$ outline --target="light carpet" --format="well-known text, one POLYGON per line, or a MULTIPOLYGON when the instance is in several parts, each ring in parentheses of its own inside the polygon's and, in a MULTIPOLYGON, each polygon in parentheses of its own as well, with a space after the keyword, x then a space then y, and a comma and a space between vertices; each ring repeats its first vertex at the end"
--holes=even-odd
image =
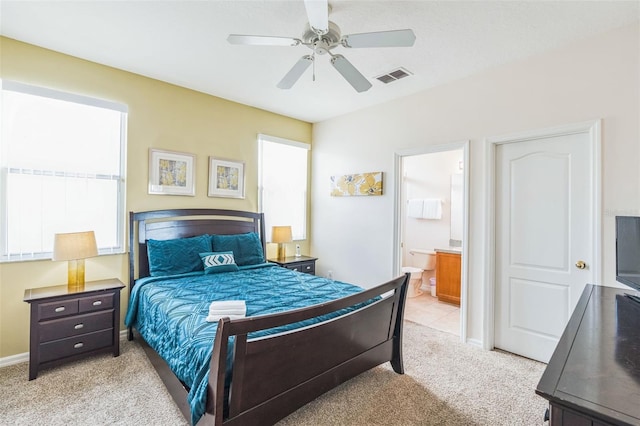
MULTIPOLYGON (((533 392, 544 369, 544 364, 498 351, 485 351, 459 342, 456 336, 405 321, 403 352, 405 375, 395 374, 388 364, 375 368, 339 386, 281 421, 280 426, 322 425, 542 425, 546 401, 533 392)), ((24 363, 0 369, 0 425, 187 425, 138 343, 123 341, 119 358, 104 355, 42 371, 36 380, 28 381, 28 365, 24 363)))

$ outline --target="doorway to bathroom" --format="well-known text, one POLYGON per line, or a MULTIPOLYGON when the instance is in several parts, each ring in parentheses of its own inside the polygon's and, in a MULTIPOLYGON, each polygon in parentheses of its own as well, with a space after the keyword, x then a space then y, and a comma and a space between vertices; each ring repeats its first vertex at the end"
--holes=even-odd
POLYGON ((461 340, 466 340, 466 276, 467 254, 468 156, 468 141, 451 144, 432 146, 396 154, 395 231, 394 245, 395 255, 394 267, 398 273, 411 273, 405 315, 406 320, 460 336, 461 340))

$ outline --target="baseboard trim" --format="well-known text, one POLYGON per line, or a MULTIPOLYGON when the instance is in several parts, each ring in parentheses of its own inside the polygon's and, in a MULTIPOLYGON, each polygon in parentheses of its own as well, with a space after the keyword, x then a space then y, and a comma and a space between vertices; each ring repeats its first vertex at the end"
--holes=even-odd
MULTIPOLYGON (((0 368, 22 363, 29 361, 29 351, 24 353, 18 354, 0 358, 0 368)), ((126 339, 127 335, 127 330, 126 328, 120 331, 120 340, 126 339)))
POLYGON ((18 364, 29 361, 29 352, 13 355, 6 357, 0 358, 0 368, 13 365, 18 364))
POLYGON ((481 340, 477 339, 468 338, 466 342, 467 344, 481 348, 483 348, 483 344, 481 340))

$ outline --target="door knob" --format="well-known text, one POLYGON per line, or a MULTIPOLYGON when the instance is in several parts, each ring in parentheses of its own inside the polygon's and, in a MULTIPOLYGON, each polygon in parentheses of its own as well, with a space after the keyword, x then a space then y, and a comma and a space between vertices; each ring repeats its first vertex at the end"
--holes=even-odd
POLYGON ((579 269, 585 269, 587 265, 586 264, 584 261, 580 260, 576 262, 575 266, 579 269))

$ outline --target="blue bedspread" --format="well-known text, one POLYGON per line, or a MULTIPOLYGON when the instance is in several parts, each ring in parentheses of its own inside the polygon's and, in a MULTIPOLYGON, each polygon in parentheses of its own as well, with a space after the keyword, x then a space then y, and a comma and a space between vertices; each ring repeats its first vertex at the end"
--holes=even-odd
MULTIPOLYGON (((134 326, 149 344, 169 365, 178 378, 190 388, 188 399, 192 414, 192 424, 196 423, 205 412, 210 361, 217 324, 206 322, 210 303, 216 300, 245 300, 247 308, 247 316, 270 314, 304 307, 340 298, 362 291, 360 287, 315 276, 296 272, 271 264, 263 264, 238 271, 204 275, 201 271, 170 277, 150 277, 138 280, 131 294, 125 322, 126 326, 134 326)), ((344 311, 279 328, 252 333, 249 338, 275 333, 322 321, 348 311, 344 311)))

